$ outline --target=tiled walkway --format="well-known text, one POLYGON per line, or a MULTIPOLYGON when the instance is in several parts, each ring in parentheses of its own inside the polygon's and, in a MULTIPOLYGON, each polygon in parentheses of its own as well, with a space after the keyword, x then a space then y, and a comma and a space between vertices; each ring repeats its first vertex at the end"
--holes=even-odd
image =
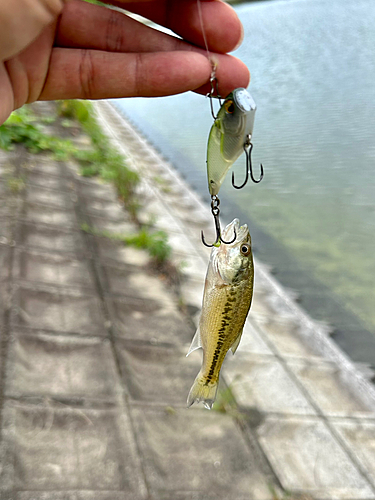
MULTIPOLYGON (((237 355, 228 357, 221 386, 227 412, 209 411, 197 407, 185 409, 186 396, 200 365, 200 351, 184 357, 194 332, 193 320, 180 312, 178 299, 161 279, 150 271, 148 255, 115 241, 81 232, 82 222, 101 230, 128 233, 135 229, 110 185, 79 177, 73 164, 57 163, 44 156, 25 155, 20 163, 17 153, 0 153, 0 277, 1 393, 0 500, 253 500, 295 498, 375 499, 375 398, 372 386, 331 342, 323 328, 307 318, 272 279, 261 264, 257 263, 255 299, 237 355), (9 187, 9 176, 24 179, 25 189, 12 193, 9 187)), ((200 228, 211 234, 212 222, 208 211, 165 162, 107 102, 96 104, 103 127, 125 148, 128 159, 143 175, 141 194, 146 206, 141 215, 145 221, 156 215, 155 225, 169 232, 175 263, 184 261, 183 301, 194 318, 200 306, 208 253, 199 240, 200 228)))

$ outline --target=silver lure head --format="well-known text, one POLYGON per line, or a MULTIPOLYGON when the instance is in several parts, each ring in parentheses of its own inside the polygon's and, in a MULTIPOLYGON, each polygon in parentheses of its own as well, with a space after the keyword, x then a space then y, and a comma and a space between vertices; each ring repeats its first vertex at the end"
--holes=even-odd
POLYGON ((212 250, 211 258, 214 266, 224 283, 228 284, 235 283, 247 278, 253 269, 253 262, 251 244, 251 239, 249 230, 246 224, 240 226, 239 219, 235 218, 232 222, 228 224, 222 232, 222 236, 224 240, 229 241, 234 238, 234 229, 236 232, 236 238, 234 242, 230 244, 222 244, 212 250))
POLYGON ((245 88, 238 88, 228 95, 218 113, 217 119, 220 123, 218 124, 223 134, 238 135, 241 137, 241 149, 248 135, 252 136, 253 132, 256 107, 254 100, 245 88))
POLYGON ((217 195, 228 170, 231 166, 244 151, 244 144, 248 142, 248 136, 251 139, 253 133, 256 105, 251 96, 245 88, 237 88, 226 97, 211 128, 207 149, 207 167, 209 190, 211 195, 217 195))

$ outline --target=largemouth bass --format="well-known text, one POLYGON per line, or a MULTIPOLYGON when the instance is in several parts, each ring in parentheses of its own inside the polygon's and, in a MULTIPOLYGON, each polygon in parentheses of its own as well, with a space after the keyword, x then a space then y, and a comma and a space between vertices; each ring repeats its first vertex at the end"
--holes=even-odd
POLYGON ((203 347, 203 360, 201 368, 188 395, 187 404, 189 408, 193 403, 202 401, 207 409, 211 409, 216 397, 220 371, 222 364, 227 353, 230 348, 234 354, 239 344, 246 318, 250 308, 253 292, 253 285, 254 273, 250 234, 247 225, 240 226, 237 218, 225 227, 223 234, 225 239, 229 241, 233 237, 235 228, 237 236, 234 242, 230 244, 223 244, 212 249, 206 277, 202 308, 198 328, 187 355, 199 347, 203 347))
POLYGON ((228 171, 231 166, 244 151, 244 144, 251 139, 253 132, 256 105, 250 94, 243 88, 238 88, 228 95, 220 109, 216 119, 210 130, 207 149, 207 168, 209 191, 211 195, 217 195, 228 171))

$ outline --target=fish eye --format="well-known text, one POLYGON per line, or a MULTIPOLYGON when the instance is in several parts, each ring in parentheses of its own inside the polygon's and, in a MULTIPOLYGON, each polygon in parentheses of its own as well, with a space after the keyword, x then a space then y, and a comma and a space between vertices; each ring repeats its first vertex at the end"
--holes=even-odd
POLYGON ((251 250, 251 248, 249 244, 245 243, 241 245, 240 250, 241 254, 244 256, 248 256, 250 254, 251 250))
POLYGON ((234 102, 231 100, 229 100, 224 103, 225 111, 229 114, 233 114, 235 110, 234 102))

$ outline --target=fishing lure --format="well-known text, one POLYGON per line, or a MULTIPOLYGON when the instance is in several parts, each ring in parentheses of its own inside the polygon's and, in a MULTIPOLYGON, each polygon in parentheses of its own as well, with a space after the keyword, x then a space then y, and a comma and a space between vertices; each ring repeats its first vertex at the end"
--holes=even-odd
POLYGON ((208 186, 211 197, 211 211, 214 218, 216 234, 215 242, 211 245, 207 244, 202 230, 201 237, 204 245, 210 247, 220 245, 221 242, 225 244, 233 243, 236 237, 231 241, 225 241, 221 234, 219 218, 219 206, 220 202, 218 195, 220 188, 229 169, 241 154, 244 151, 246 155, 246 177, 242 185, 237 186, 234 181, 234 173, 232 173, 232 184, 237 190, 242 188, 247 184, 249 175, 254 183, 259 183, 263 177, 263 166, 260 164, 261 172, 259 180, 254 178, 251 159, 252 144, 251 142, 254 124, 256 105, 253 99, 246 89, 238 88, 228 95, 221 106, 216 118, 213 112, 212 99, 215 92, 217 93, 217 81, 214 68, 211 77, 211 92, 207 95, 210 97, 211 109, 214 121, 210 131, 207 148, 207 168, 208 186))
POLYGON ((247 160, 246 163, 246 181, 240 186, 236 186, 232 176, 232 184, 238 189, 242 188, 247 182, 249 172, 254 183, 260 182, 263 176, 263 168, 261 164, 261 175, 259 180, 254 179, 252 171, 251 161, 252 137, 255 117, 256 105, 253 99, 247 90, 243 88, 237 88, 227 96, 222 105, 211 128, 208 141, 207 150, 207 167, 208 185, 211 196, 218 195, 220 188, 229 169, 242 153, 245 151, 247 160))

